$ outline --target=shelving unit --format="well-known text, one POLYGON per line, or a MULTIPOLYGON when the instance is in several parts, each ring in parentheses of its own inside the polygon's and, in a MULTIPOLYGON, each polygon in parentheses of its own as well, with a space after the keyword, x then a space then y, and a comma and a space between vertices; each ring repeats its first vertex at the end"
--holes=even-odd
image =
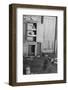
POLYGON ((24 23, 24 38, 25 36, 24 41, 24 56, 29 57, 40 55, 41 49, 41 43, 39 42, 37 42, 37 36, 38 38, 37 33, 38 26, 37 28, 38 22, 37 21, 31 20, 25 20, 24 23))
POLYGON ((37 34, 37 23, 33 23, 29 22, 28 24, 27 22, 27 41, 29 41, 36 42, 37 34))

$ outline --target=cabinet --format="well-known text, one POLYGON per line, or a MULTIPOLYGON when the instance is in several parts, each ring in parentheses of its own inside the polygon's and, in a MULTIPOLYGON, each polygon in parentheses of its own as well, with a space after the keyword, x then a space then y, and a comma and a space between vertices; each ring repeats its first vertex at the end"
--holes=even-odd
POLYGON ((37 42, 37 22, 26 22, 25 25, 26 27, 24 31, 25 31, 25 33, 26 37, 25 35, 26 39, 25 37, 24 48, 23 46, 24 50, 23 48, 24 52, 23 50, 24 56, 36 56, 40 54, 41 50, 41 43, 37 42))

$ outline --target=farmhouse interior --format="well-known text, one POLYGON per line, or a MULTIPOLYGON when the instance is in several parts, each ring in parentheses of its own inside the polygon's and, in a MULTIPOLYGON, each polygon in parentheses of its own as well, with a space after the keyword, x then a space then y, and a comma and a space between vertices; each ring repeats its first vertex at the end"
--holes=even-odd
POLYGON ((37 74, 42 74, 53 73, 57 73, 57 17, 55 16, 50 16, 34 15, 23 15, 23 73, 24 75, 37 74))

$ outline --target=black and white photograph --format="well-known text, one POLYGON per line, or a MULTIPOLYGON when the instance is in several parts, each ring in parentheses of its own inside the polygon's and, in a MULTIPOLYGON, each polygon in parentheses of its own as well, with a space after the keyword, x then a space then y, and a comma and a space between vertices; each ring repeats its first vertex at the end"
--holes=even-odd
POLYGON ((58 63, 57 56, 57 47, 58 49, 57 44, 57 16, 49 16, 43 15, 45 16, 41 15, 23 15, 23 73, 24 75, 39 74, 46 74, 57 73, 57 63, 58 65, 57 61, 58 63))

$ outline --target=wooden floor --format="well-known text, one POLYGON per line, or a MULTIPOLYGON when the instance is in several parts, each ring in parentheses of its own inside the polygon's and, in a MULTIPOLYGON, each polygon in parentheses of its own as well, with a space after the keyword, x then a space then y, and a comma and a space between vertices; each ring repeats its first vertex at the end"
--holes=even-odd
POLYGON ((48 57, 32 57, 34 58, 27 57, 29 58, 24 58, 23 63, 23 74, 26 74, 26 67, 29 67, 30 69, 30 74, 41 74, 44 73, 42 74, 49 73, 57 73, 57 64, 52 63, 51 60, 48 59, 48 57))

